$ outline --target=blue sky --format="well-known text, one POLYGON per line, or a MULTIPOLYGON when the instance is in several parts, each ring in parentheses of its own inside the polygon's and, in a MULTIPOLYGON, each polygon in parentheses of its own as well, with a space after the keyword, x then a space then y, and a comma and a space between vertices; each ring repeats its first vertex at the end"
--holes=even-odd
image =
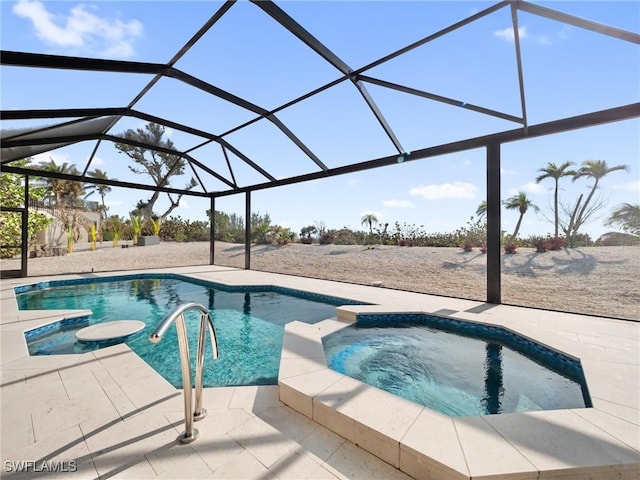
MULTIPOLYGON (((422 225, 427 232, 450 231, 464 225, 485 197, 485 151, 476 150, 253 193, 252 210, 270 214, 273 222, 295 230, 322 221, 330 228, 361 228, 360 219, 366 213, 374 212, 381 222, 422 225)), ((2 49, 10 50, 166 63, 221 5, 213 2, 77 2, 0 1, 2 49)), ((520 11, 519 21, 529 125, 640 101, 640 49, 635 45, 520 11)), ((268 110, 341 76, 337 71, 251 3, 238 2, 175 66, 268 110)), ((518 116, 521 112, 510 9, 504 9, 394 60, 369 70, 368 75, 518 116)), ((630 172, 615 172, 602 180, 600 194, 606 203, 600 217, 583 228, 595 238, 609 229, 602 221, 618 204, 640 202, 640 119, 503 145, 502 198, 524 191, 542 211, 526 213, 521 236, 552 233, 552 181, 535 184, 538 169, 551 162, 606 160, 609 165, 627 164, 630 172)), ((485 2, 373 2, 285 1, 277 4, 354 69, 492 5, 485 2)), ((278 113, 278 117, 328 166, 333 167, 394 154, 393 147, 353 85, 344 84, 278 113)), ((151 78, 89 72, 47 71, 1 67, 2 109, 126 106, 151 78)), ((516 128, 515 123, 367 84, 368 90, 406 151, 516 128)), ((135 109, 219 134, 256 115, 171 79, 163 79, 137 104, 135 109)), ((287 140, 270 122, 263 120, 242 131, 230 134, 228 140, 277 178, 316 171, 315 164, 287 140)), ((640 2, 538 2, 551 8, 630 31, 640 32, 640 2)), ((110 144, 103 142, 91 167, 108 171, 110 177, 126 181, 145 180, 127 170, 131 163, 110 144)), ((95 143, 85 143, 43 154, 36 159, 73 163, 83 169, 95 143)), ((109 213, 127 216, 137 200, 149 196, 144 192, 115 189, 107 198, 109 213)), ((189 196, 173 214, 189 219, 204 220, 209 201, 189 196)), ((194 151, 192 155, 228 175, 219 147, 210 145, 194 151)), ((562 180, 561 200, 568 204, 588 189, 588 180, 562 180)), ((240 186, 260 182, 263 178, 232 157, 233 171, 240 186)), ((219 198, 215 209, 243 215, 244 195, 219 198)), ((167 131, 178 149, 189 149, 199 141, 186 133, 167 131)), ((137 119, 122 119, 111 132, 115 134, 143 125, 137 119)), ((518 217, 514 212, 503 211, 503 229, 511 231, 518 217)), ((47 124, 43 122, 2 122, 2 129, 47 124)), ((189 176, 173 180, 175 186, 185 185, 189 176)), ((207 180, 206 188, 217 189, 221 185, 207 180)))

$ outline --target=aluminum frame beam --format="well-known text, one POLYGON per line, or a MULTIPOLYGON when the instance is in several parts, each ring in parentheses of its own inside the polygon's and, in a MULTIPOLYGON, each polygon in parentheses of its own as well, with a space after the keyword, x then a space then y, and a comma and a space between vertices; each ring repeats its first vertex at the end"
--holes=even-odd
MULTIPOLYGON (((506 143, 558 133, 640 117, 640 102, 622 106, 558 120, 530 126, 526 132, 521 128, 426 148, 414 151, 404 159, 403 163, 479 148, 483 148, 493 142, 506 143)), ((234 191, 214 193, 216 197, 226 196, 251 190, 258 190, 334 176, 362 171, 397 164, 398 155, 393 155, 371 160, 330 169, 322 174, 314 173, 301 175, 278 180, 273 183, 264 183, 238 189, 234 191)))
POLYGON ((640 44, 640 34, 609 26, 558 11, 550 8, 537 5, 524 1, 517 1, 516 6, 519 10, 568 24, 622 40, 628 41, 636 44, 640 44))
MULTIPOLYGON (((24 139, 22 140, 0 139, 0 147, 5 148, 33 145, 63 144, 68 145, 84 141, 99 140, 107 140, 116 143, 122 143, 143 148, 149 147, 146 143, 140 142, 125 138, 104 134, 89 134, 85 135, 81 135, 54 137, 50 137, 39 139, 24 139)), ((236 188, 234 184, 196 159, 185 153, 163 147, 153 146, 154 150, 160 152, 184 158, 196 165, 229 187, 236 188)), ((2 164, 10 163, 16 159, 2 160, 2 164)))
POLYGON ((125 188, 150 191, 158 191, 164 193, 182 194, 199 197, 209 198, 213 195, 210 193, 187 190, 169 187, 160 187, 152 185, 121 181, 113 179, 100 179, 93 177, 72 175, 55 172, 50 172, 6 165, 2 167, 2 172, 46 178, 52 178, 86 183, 106 185, 125 188))
POLYGON ((304 146, 303 151, 318 167, 324 170, 326 166, 313 154, 309 155, 311 151, 289 128, 283 128, 282 122, 276 121, 273 113, 225 90, 175 68, 164 64, 124 61, 110 60, 27 53, 0 50, 0 65, 80 70, 85 71, 112 72, 118 73, 151 74, 172 78, 245 109, 257 114, 262 118, 266 118, 279 128, 285 136, 298 146, 304 146))
MULTIPOLYGON (((0 112, 0 118, 6 120, 18 120, 42 118, 62 118, 85 115, 89 117, 76 120, 68 123, 85 121, 104 115, 113 115, 134 117, 149 121, 197 136, 206 138, 230 149, 244 162, 270 180, 276 179, 241 152, 219 136, 175 122, 125 107, 117 107, 115 108, 62 109, 48 110, 44 109, 36 110, 10 110, 0 112)), ((55 128, 67 123, 50 126, 24 133, 24 135, 55 128)), ((214 176, 219 175, 212 170, 198 162, 198 166, 214 176)), ((203 143, 184 151, 182 155, 185 155, 210 142, 203 143)), ((150 149, 155 149, 155 145, 140 144, 136 146, 145 146, 150 149)), ((238 186, 234 177, 233 185, 238 186)), ((224 183, 230 184, 228 180, 224 183)), ((98 139, 98 143, 102 140, 98 139)))
POLYGON ((399 154, 405 152, 398 139, 363 84, 361 84, 353 74, 353 69, 348 65, 333 52, 279 7, 270 0, 251 0, 253 4, 258 6, 278 23, 338 70, 344 75, 348 77, 356 87, 362 96, 386 134, 394 145, 399 154))
POLYGON ((492 116, 520 124, 524 124, 524 120, 520 117, 489 109, 462 101, 434 94, 410 87, 364 75, 357 76, 361 81, 421 97, 447 104, 465 109, 492 116))
POLYGON ((514 36, 514 45, 515 49, 518 78, 519 90, 523 123, 525 130, 528 128, 527 123, 527 113, 525 96, 524 79, 522 64, 522 60, 520 44, 520 37, 519 33, 517 9, 515 4, 511 4, 511 9, 512 25, 514 36))

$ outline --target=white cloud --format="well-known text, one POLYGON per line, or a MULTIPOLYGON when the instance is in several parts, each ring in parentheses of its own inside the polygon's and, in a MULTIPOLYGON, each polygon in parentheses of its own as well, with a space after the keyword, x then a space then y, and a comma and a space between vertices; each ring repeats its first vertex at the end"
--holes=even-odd
POLYGON ((518 171, 514 169, 507 169, 503 167, 500 168, 501 175, 506 175, 513 176, 518 175, 518 171))
MULTIPOLYGON (((514 33, 514 29, 512 27, 508 27, 503 29, 494 31, 493 35, 499 38, 509 42, 513 42, 515 37, 514 33)), ((523 39, 527 37, 526 26, 522 26, 518 28, 519 39, 523 39)))
POLYGON ((348 179, 346 183, 348 187, 349 186, 356 186, 362 183, 361 180, 353 178, 354 179, 348 179))
POLYGON ((414 204, 410 201, 409 200, 405 200, 391 199, 392 200, 387 200, 383 201, 383 204, 388 207, 393 208, 410 208, 414 206, 414 204))
POLYGON ((95 168, 97 166, 101 166, 105 164, 105 162, 101 157, 95 156, 94 155, 92 162, 91 161, 91 166, 95 168))
POLYGON ((636 180, 628 182, 613 185, 611 189, 618 190, 622 190, 640 193, 640 180, 636 180))
POLYGON ((427 200, 452 199, 474 199, 478 188, 471 183, 465 182, 452 182, 454 183, 434 184, 415 187, 411 188, 409 192, 411 195, 420 196, 427 200))
MULTIPOLYGON (((548 35, 530 35, 525 25, 518 27, 518 34, 520 41, 525 40, 530 40, 540 45, 552 45, 552 37, 548 35)), ((514 30, 511 26, 506 28, 493 31, 494 36, 508 42, 514 42, 515 39, 514 30)), ((554 36, 560 39, 566 38, 566 32, 563 30, 554 36)))
POLYGON ((38 37, 43 41, 50 45, 69 48, 110 57, 127 58, 134 55, 133 41, 142 35, 143 27, 142 23, 137 20, 124 21, 117 19, 108 19, 99 17, 87 9, 91 8, 97 11, 97 7, 88 7, 83 4, 73 7, 67 16, 55 15, 47 10, 46 6, 42 2, 35 0, 21 0, 13 6, 13 14, 31 21, 38 37))
POLYGON ((187 209, 191 207, 185 198, 186 197, 182 197, 179 202, 179 208, 183 208, 187 209))
POLYGON ((526 193, 539 195, 543 194, 547 194, 551 192, 549 188, 541 184, 533 182, 528 182, 527 184, 523 185, 518 190, 526 193))

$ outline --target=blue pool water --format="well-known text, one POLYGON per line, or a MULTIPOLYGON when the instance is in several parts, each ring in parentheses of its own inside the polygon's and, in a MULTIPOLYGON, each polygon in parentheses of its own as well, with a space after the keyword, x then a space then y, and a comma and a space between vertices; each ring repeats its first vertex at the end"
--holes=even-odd
POLYGON ((499 327, 464 322, 421 314, 385 315, 359 315, 357 323, 323 338, 323 344, 329 367, 339 372, 450 416, 469 416, 557 409, 590 407, 591 404, 580 362, 499 327))
MULTIPOLYGON (((129 319, 145 321, 147 327, 126 341, 127 345, 174 386, 181 387, 182 383, 176 329, 172 326, 159 344, 151 344, 147 338, 163 317, 176 306, 190 301, 202 304, 210 310, 215 327, 220 355, 218 361, 211 361, 211 345, 207 337, 204 386, 258 385, 276 384, 285 323, 295 320, 311 323, 334 317, 336 305, 356 303, 350 300, 318 295, 277 287, 231 287, 199 281, 175 275, 131 276, 86 280, 58 281, 16 288, 16 297, 20 309, 89 309, 93 314, 89 317, 66 320, 50 326, 26 332, 28 347, 31 355, 44 355, 68 353, 81 353, 104 345, 86 345, 75 341, 75 332, 81 328, 100 322, 129 319)), ((189 311, 185 316, 191 352, 195 352, 200 315, 189 311)))

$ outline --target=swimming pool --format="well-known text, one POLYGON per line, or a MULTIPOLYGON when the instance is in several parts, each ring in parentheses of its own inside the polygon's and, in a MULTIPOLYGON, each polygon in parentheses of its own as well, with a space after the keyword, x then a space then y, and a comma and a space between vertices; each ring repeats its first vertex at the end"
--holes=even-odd
POLYGON ((361 315, 355 324, 328 335, 322 339, 328 366, 333 370, 450 416, 467 416, 590 407, 591 402, 583 372, 579 361, 499 327, 422 314, 389 314, 361 315))
MULTIPOLYGON (((25 332, 28 348, 31 355, 82 353, 108 344, 87 345, 75 341, 75 332, 81 328, 101 322, 128 319, 145 321, 146 327, 126 341, 127 345, 174 386, 181 387, 182 382, 176 332, 175 328, 170 328, 162 342, 155 344, 149 342, 148 337, 165 315, 176 306, 191 301, 202 304, 210 310, 215 327, 220 355, 218 360, 205 363, 204 386, 272 385, 277 383, 281 348, 285 324, 294 320, 311 323, 334 317, 336 305, 357 304, 352 300, 315 294, 274 286, 229 286, 202 281, 174 274, 157 275, 148 274, 89 279, 53 281, 18 287, 14 290, 20 310, 89 309, 93 314, 89 317, 69 319, 25 332)), ((186 318, 191 351, 195 352, 199 314, 187 311, 186 318)), ((211 346, 207 337, 205 356, 211 357, 211 346)))

